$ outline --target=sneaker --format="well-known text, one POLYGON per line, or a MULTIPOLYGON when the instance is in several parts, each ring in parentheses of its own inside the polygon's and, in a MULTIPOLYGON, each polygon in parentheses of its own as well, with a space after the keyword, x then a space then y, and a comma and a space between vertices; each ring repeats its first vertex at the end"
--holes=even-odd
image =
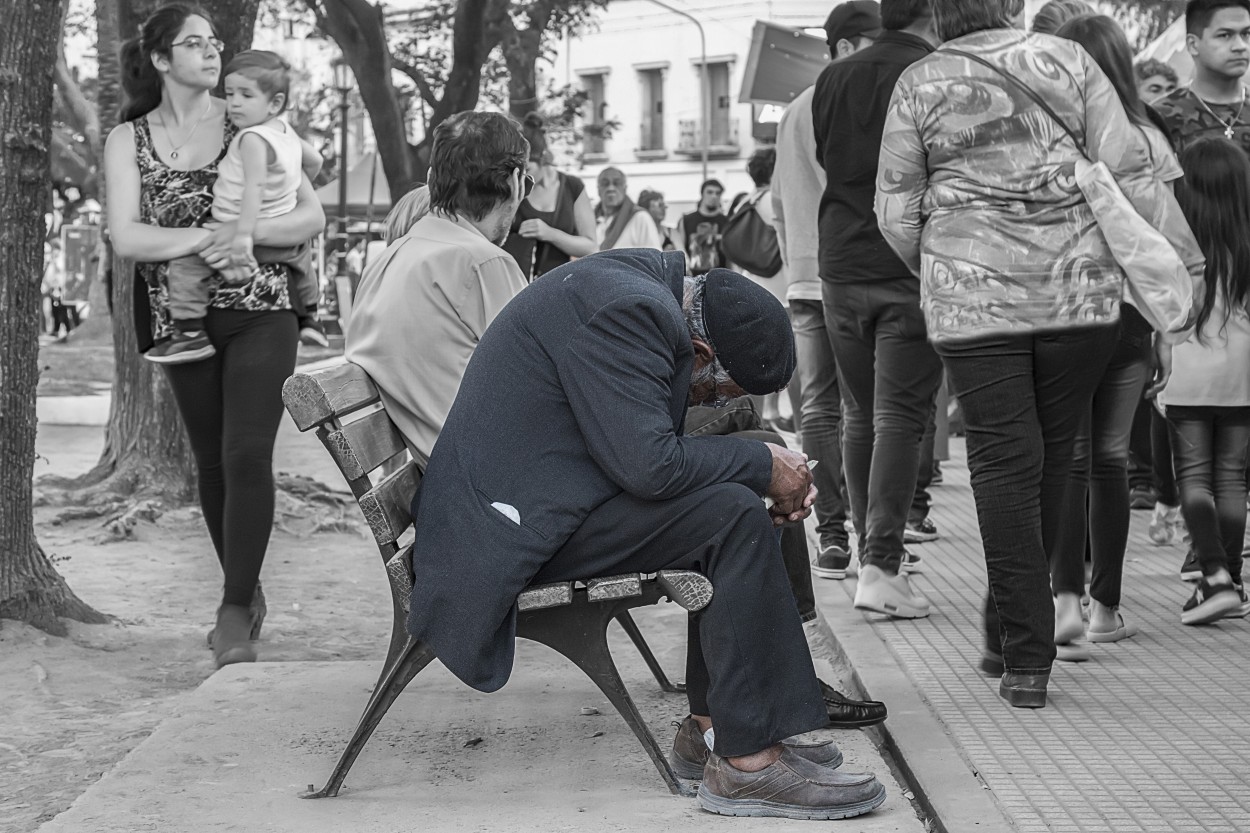
POLYGON ((1156 503, 1156 492, 1151 486, 1135 486, 1130 491, 1130 505, 1132 510, 1153 509, 1156 503))
POLYGON ((817 555, 816 562, 812 567, 812 572, 818 576, 826 579, 841 580, 845 579, 851 560, 851 556, 845 547, 834 545, 820 548, 817 555))
POLYGON ((935 486, 943 484, 944 480, 942 469, 939 460, 934 460, 931 478, 930 485, 935 486))
POLYGON ((904 542, 910 544, 929 542, 939 538, 938 530, 930 518, 926 518, 917 523, 907 522, 904 531, 904 542))
POLYGON ((178 364, 199 361, 215 355, 216 349, 211 343, 205 331, 201 330, 182 331, 176 330, 169 339, 155 345, 143 355, 147 360, 160 364, 178 364))
POLYGON ((1203 574, 1192 545, 1188 550, 1180 572, 1182 581, 1199 581, 1203 574))
POLYGON ((1148 530, 1149 537, 1155 545, 1168 545, 1178 541, 1180 508, 1156 502, 1148 530))
POLYGON ((328 339, 318 326, 310 325, 304 325, 299 332, 299 338, 302 343, 312 346, 317 346, 325 348, 329 348, 330 344, 328 339))
POLYGON ((1244 618, 1250 615, 1250 600, 1244 587, 1244 584, 1234 583, 1233 587, 1240 600, 1240 606, 1225 614, 1225 618, 1244 618))
POLYGON ((885 787, 870 773, 850 773, 817 765, 796 754, 794 750, 784 747, 778 760, 758 772, 750 773, 736 769, 715 753, 710 753, 698 795, 699 804, 704 810, 721 815, 755 817, 775 817, 797 819, 837 819, 854 817, 869 812, 882 804, 886 796, 885 787))
POLYGON ((899 571, 903 575, 921 572, 923 567, 923 560, 921 556, 905 549, 904 551, 899 571))
MULTIPOLYGON (((704 736, 693 717, 688 716, 680 722, 674 721, 673 725, 678 727, 669 757, 669 762, 677 776, 686 780, 703 780, 705 765, 711 753, 704 736)), ((835 769, 843 764, 843 754, 834 742, 819 742, 804 740, 800 735, 783 741, 783 745, 799 756, 819 766, 835 769)))
POLYGON ((875 565, 866 565, 861 567, 854 600, 854 608, 885 614, 892 617, 909 619, 924 618, 930 615, 930 605, 928 600, 912 591, 907 575, 902 574, 891 576, 875 565))
POLYGON ((1191 598, 1184 604, 1181 616, 1182 624, 1189 625, 1208 624, 1224 617, 1232 612, 1240 609, 1242 605, 1242 596, 1237 593, 1234 585, 1230 582, 1211 584, 1206 576, 1198 582, 1191 598))

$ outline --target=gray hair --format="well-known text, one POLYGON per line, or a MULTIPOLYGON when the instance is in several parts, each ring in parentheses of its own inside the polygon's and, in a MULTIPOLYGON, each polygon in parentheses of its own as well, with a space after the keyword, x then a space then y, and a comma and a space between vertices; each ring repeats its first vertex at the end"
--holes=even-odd
POLYGON ((398 200, 386 217, 385 224, 384 238, 387 245, 404 236, 414 224, 424 217, 430 211, 430 199, 428 186, 422 185, 409 191, 398 200))
MULTIPOLYGON (((700 339, 715 348, 708 334, 703 312, 706 280, 704 276, 685 276, 682 308, 691 337, 700 339)), ((693 372, 690 384, 691 388, 711 383, 713 390, 718 390, 720 386, 730 384, 733 380, 729 373, 721 364, 718 357, 714 355, 713 362, 693 372)), ((733 398, 718 393, 712 402, 702 403, 710 407, 725 407, 733 398)))

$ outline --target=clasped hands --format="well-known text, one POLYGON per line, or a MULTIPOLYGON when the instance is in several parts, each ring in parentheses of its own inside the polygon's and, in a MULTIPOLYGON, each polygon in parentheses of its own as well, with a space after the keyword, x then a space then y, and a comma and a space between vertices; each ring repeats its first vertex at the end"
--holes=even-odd
POLYGON ((210 233, 196 246, 196 251, 207 264, 218 271, 227 284, 247 283, 259 267, 253 252, 254 242, 251 236, 238 234, 236 222, 223 223, 207 222, 204 227, 210 233))
POLYGON ((765 443, 772 457, 772 468, 770 481, 766 494, 772 501, 769 511, 775 526, 801 521, 808 516, 817 493, 806 455, 775 444, 765 443))

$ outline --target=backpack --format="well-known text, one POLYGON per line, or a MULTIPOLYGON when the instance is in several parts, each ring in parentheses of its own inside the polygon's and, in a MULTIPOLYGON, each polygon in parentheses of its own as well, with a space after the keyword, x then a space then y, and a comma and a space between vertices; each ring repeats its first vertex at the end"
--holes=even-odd
POLYGON ((731 216, 722 232, 721 247, 727 258, 733 263, 741 266, 758 277, 767 278, 775 276, 783 267, 776 231, 758 212, 755 204, 770 192, 766 190, 754 199, 746 201, 731 216))

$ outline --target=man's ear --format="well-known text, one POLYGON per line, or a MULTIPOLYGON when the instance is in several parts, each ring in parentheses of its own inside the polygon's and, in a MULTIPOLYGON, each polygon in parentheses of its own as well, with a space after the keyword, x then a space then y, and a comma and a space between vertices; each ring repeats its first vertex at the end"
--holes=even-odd
POLYGON ((1197 56, 1197 44, 1199 37, 1191 33, 1187 33, 1185 37, 1185 47, 1189 55, 1193 56, 1197 56))
POLYGON ((855 45, 851 40, 843 38, 838 40, 834 48, 835 58, 843 58, 855 53, 855 45))
POLYGON ((695 370, 699 370, 706 366, 711 364, 715 359, 715 353, 712 347, 709 343, 697 336, 692 335, 691 338, 695 354, 695 370))

